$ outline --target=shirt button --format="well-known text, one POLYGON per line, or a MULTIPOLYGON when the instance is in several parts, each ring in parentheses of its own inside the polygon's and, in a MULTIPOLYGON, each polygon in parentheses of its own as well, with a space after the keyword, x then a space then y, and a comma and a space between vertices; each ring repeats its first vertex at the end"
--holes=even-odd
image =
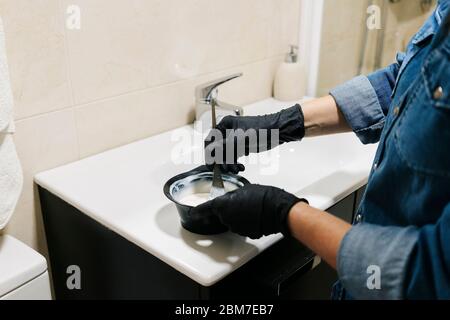
POLYGON ((398 106, 396 106, 393 111, 394 115, 394 116, 398 116, 400 109, 398 106))
POLYGON ((378 163, 374 163, 373 168, 373 169, 375 172, 378 168, 378 163))
POLYGON ((433 95, 434 99, 438 100, 442 98, 444 94, 443 89, 441 86, 438 86, 435 90, 433 95))
POLYGON ((355 223, 357 223, 357 224, 361 222, 362 220, 362 215, 361 214, 357 214, 357 216, 355 218, 355 223))

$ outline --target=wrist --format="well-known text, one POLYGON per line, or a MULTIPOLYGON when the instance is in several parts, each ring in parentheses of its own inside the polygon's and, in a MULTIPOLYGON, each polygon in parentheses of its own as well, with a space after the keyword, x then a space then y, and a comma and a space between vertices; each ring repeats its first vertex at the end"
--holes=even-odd
POLYGON ((307 208, 310 207, 308 202, 306 200, 302 199, 293 206, 290 210, 287 217, 287 229, 289 230, 290 234, 293 234, 293 230, 292 226, 296 225, 296 221, 300 220, 299 219, 299 217, 303 212, 307 211, 307 208))
POLYGON ((294 208, 300 208, 302 203, 303 204, 308 204, 308 201, 306 199, 302 199, 298 198, 293 195, 287 193, 285 194, 289 196, 291 203, 290 205, 285 207, 283 211, 281 213, 281 221, 280 230, 282 234, 286 237, 288 237, 292 236, 291 228, 290 217, 291 216, 293 211, 299 210, 294 208))

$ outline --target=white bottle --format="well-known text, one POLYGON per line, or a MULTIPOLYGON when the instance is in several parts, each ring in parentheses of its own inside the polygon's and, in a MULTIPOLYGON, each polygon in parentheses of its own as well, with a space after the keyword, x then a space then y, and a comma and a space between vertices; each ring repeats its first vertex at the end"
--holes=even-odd
POLYGON ((290 51, 287 55, 285 60, 279 67, 276 74, 274 84, 274 98, 280 101, 292 102, 300 100, 305 96, 306 90, 306 77, 303 66, 298 60, 298 47, 293 45, 290 46, 290 51))

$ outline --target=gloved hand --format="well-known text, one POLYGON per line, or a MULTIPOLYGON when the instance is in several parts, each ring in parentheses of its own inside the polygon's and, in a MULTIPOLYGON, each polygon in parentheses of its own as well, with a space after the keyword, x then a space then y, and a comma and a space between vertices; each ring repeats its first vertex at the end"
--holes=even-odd
POLYGON ((276 113, 262 116, 227 116, 222 119, 215 129, 212 129, 205 141, 205 163, 211 171, 214 164, 220 164, 223 172, 228 172, 237 173, 245 169, 243 165, 238 163, 237 159, 250 153, 255 153, 269 150, 283 143, 294 141, 299 141, 305 136, 304 118, 301 106, 297 104, 294 106, 276 113), (278 130, 278 140, 275 134, 273 130, 278 130))
POLYGON ((253 239, 257 239, 265 235, 275 234, 281 232, 286 236, 290 235, 287 218, 292 207, 297 203, 301 201, 308 202, 304 199, 300 199, 293 195, 281 189, 275 187, 250 184, 209 201, 196 207, 191 210, 192 217, 202 217, 213 214, 217 216, 223 224, 227 226, 233 232, 243 236, 247 236, 253 239))

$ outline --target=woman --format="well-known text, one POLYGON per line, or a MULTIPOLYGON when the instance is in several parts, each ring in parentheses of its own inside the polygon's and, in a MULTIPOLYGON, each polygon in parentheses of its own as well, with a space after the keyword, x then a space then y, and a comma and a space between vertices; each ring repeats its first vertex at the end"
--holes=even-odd
MULTIPOLYGON (((276 114, 259 117, 225 117, 217 129, 226 136, 223 140, 207 141, 209 151, 227 150, 223 146, 231 140, 226 135, 232 129, 279 129, 280 143, 299 141, 304 137, 343 132, 353 130, 363 143, 379 143, 366 191, 353 226, 327 213, 312 207, 304 200, 275 187, 250 185, 201 205, 194 210, 194 214, 201 214, 206 211, 215 213, 233 232, 254 238, 279 232, 296 238, 314 251, 338 271, 339 279, 333 290, 333 298, 380 299, 450 299, 450 52, 450 16, 446 17, 450 0, 441 0, 433 14, 409 43, 406 53, 398 54, 395 63, 366 77, 360 76, 332 90, 329 96, 289 108, 276 114), (371 286, 367 284, 369 270, 374 265, 380 273, 381 279, 380 285, 371 286)), ((236 172, 244 168, 234 160, 221 166, 225 170, 236 172)), ((247 148, 241 155, 251 152, 253 148, 247 148)))

